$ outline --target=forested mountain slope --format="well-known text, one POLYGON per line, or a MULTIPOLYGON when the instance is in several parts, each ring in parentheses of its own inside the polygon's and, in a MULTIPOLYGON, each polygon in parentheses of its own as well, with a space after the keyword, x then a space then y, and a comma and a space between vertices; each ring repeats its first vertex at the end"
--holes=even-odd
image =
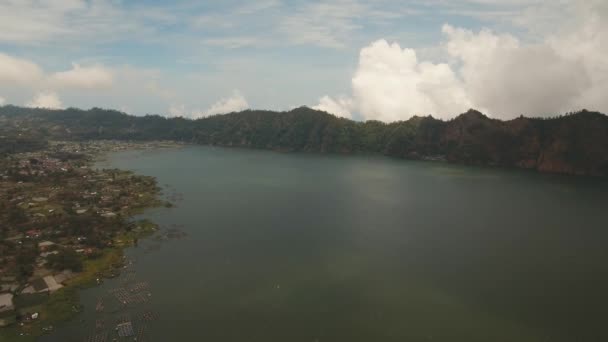
POLYGON ((168 139, 200 144, 267 149, 290 152, 353 153, 379 153, 399 158, 441 160, 457 163, 527 168, 544 172, 604 176, 608 175, 608 116, 595 112, 583 111, 549 119, 522 117, 508 121, 493 120, 473 109, 446 122, 429 117, 414 117, 406 121, 387 123, 375 121, 359 122, 336 117, 327 113, 302 107, 286 112, 279 112, 251 110, 193 120, 152 115, 137 117, 115 111, 96 108, 87 111, 78 109, 50 110, 5 106, 0 108, 0 154, 38 148, 48 139, 61 140, 113 139, 126 140, 149 140, 168 139))

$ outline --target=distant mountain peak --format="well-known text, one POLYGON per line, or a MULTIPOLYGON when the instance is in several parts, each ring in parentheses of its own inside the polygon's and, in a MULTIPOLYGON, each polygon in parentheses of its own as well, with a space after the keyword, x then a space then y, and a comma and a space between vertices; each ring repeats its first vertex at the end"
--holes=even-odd
POLYGON ((484 114, 477 110, 473 109, 470 109, 466 112, 461 114, 455 118, 455 120, 464 119, 487 119, 488 117, 484 114))

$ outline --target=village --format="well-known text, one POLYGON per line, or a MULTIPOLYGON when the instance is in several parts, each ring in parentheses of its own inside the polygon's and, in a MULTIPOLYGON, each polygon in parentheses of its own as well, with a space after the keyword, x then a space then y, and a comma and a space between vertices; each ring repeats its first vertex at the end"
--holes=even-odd
POLYGON ((28 334, 27 325, 34 325, 46 331, 54 329, 51 323, 66 315, 79 311, 78 303, 71 298, 60 305, 48 305, 55 298, 73 293, 69 288, 100 283, 103 279, 117 276, 124 264, 120 252, 122 247, 137 243, 138 238, 157 229, 151 222, 130 220, 132 216, 148 207, 170 205, 159 200, 160 189, 154 178, 114 169, 97 169, 94 162, 106 153, 132 149, 151 149, 176 146, 170 142, 133 143, 109 141, 85 142, 50 142, 46 148, 39 151, 9 155, 0 159, 0 329, 18 326, 22 334, 28 334), (64 311, 71 312, 58 312, 57 307, 64 311))

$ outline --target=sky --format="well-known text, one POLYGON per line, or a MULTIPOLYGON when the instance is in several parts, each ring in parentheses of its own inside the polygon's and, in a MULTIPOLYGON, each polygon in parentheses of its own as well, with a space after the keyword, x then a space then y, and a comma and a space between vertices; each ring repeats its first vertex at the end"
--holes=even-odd
POLYGON ((602 0, 366 0, 328 0, 324 1, 274 0, 241 1, 237 0, 196 1, 192 0, 0 0, 0 104, 50 108, 111 108, 135 115, 155 114, 195 118, 247 109, 287 110, 304 105, 356 120, 404 121, 414 115, 429 115, 447 120, 473 107, 495 118, 510 119, 519 116, 550 116, 582 109, 608 112, 608 18, 608 1, 602 0))

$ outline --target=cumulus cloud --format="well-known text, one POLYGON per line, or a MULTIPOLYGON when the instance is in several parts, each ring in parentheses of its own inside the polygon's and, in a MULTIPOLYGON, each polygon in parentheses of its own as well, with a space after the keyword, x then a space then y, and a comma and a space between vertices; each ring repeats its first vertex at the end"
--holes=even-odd
POLYGON ((206 116, 202 111, 195 109, 190 109, 186 108, 186 105, 182 104, 172 104, 169 108, 169 113, 168 117, 173 118, 179 118, 198 119, 202 117, 206 116))
POLYGON ((107 88, 111 86, 113 82, 113 75, 111 71, 100 65, 95 65, 87 67, 84 67, 78 64, 74 63, 71 70, 55 73, 49 76, 49 83, 59 87, 78 88, 92 89, 99 88, 107 88))
POLYGON ((324 96, 319 100, 319 104, 311 108, 318 110, 324 111, 335 115, 341 117, 348 118, 352 118, 351 109, 353 107, 353 103, 352 99, 344 97, 339 98, 336 100, 328 96, 324 96))
POLYGON ((38 108, 55 109, 62 109, 63 105, 57 94, 53 92, 41 92, 36 95, 31 101, 26 104, 26 107, 38 108))
POLYGON ((25 104, 31 107, 59 108, 63 105, 56 94, 57 90, 69 90, 81 95, 85 94, 80 91, 89 91, 95 89, 109 89, 113 84, 114 78, 114 74, 112 70, 101 65, 84 66, 74 63, 71 69, 65 71, 53 72, 47 72, 37 64, 29 60, 0 53, 0 89, 4 90, 13 90, 17 87, 21 93, 24 90, 38 95, 34 99, 25 104))
POLYGON ((363 117, 372 117, 379 120, 392 121, 402 119, 404 112, 413 115, 422 115, 433 114, 441 116, 448 116, 455 110, 467 108, 470 104, 462 88, 461 83, 447 64, 436 64, 418 61, 416 53, 413 49, 403 49, 397 44, 390 44, 384 40, 380 40, 363 49, 360 54, 359 66, 352 80, 353 94, 357 105, 363 117))
POLYGON ((223 114, 245 110, 245 109, 249 108, 249 104, 243 95, 239 91, 235 91, 230 97, 224 98, 221 99, 209 107, 204 113, 205 116, 213 115, 218 114, 223 114))
POLYGON ((462 63, 459 71, 464 81, 466 92, 474 106, 487 111, 496 116, 503 117, 513 117, 521 114, 534 115, 554 115, 564 111, 576 109, 576 101, 591 85, 591 80, 581 61, 567 58, 549 45, 544 43, 524 46, 517 38, 507 34, 499 35, 485 29, 477 33, 445 25, 443 31, 447 38, 447 50, 450 56, 456 58, 462 63))
POLYGON ((44 74, 41 68, 33 62, 23 59, 18 58, 1 53, 0 54, 0 83, 15 83, 20 85, 29 84, 40 81, 43 77, 44 74))
MULTIPOLYGON (((585 108, 608 112, 608 51, 608 25, 604 19, 608 13, 608 5, 599 1, 578 2, 575 8, 574 20, 564 21, 563 29, 545 33, 545 37, 528 43, 511 34, 502 34, 486 29, 476 31, 444 25, 442 29, 443 40, 439 47, 444 56, 444 63, 433 63, 419 59, 415 50, 382 40, 375 41, 361 50, 358 66, 351 80, 352 93, 350 99, 335 100, 325 95, 316 107, 340 115, 347 113, 359 113, 363 119, 375 119, 385 121, 405 120, 414 115, 432 115, 443 118, 449 118, 470 108, 477 108, 495 117, 509 119, 520 115, 537 116, 550 116, 569 111, 585 108), (347 107, 340 103, 350 103, 347 107)), ((538 31, 538 24, 530 28, 538 31)))
POLYGON ((114 76, 111 70, 101 65, 84 66, 74 63, 70 70, 51 73, 47 73, 37 64, 29 60, 0 53, 0 84, 17 84, 23 86, 34 88, 40 86, 56 88, 85 89, 107 88, 112 85, 114 76))
POLYGON ((454 112, 467 110, 471 105, 461 82, 448 64, 444 63, 437 64, 418 61, 415 49, 403 49, 396 43, 390 44, 385 40, 378 40, 361 50, 358 67, 352 79, 352 87, 353 95, 352 99, 342 99, 337 101, 327 97, 322 98, 320 104, 314 107, 339 115, 345 113, 345 104, 349 104, 349 110, 356 110, 366 119, 372 119, 384 121, 395 121, 408 118, 413 115, 433 115, 445 118, 450 117, 454 112))
POLYGON ((190 108, 184 104, 173 104, 169 106, 168 113, 168 117, 180 117, 192 119, 197 119, 218 114, 224 114, 241 111, 249 108, 249 104, 243 95, 237 90, 229 97, 223 98, 212 105, 206 110, 203 110, 190 108))

